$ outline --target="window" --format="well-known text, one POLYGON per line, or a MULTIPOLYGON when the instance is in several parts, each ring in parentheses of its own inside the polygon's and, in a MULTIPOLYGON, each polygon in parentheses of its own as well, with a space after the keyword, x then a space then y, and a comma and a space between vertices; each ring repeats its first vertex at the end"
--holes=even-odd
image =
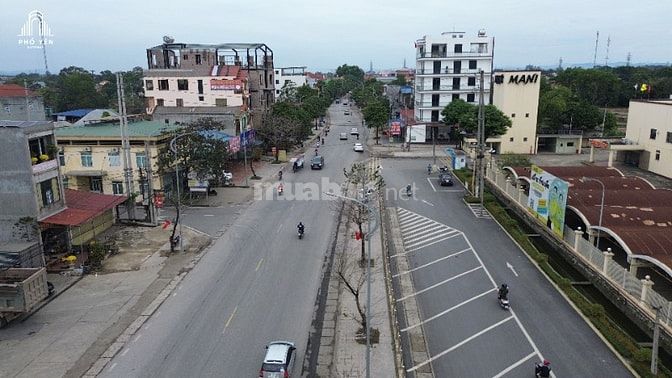
POLYGON ((186 79, 179 79, 177 80, 178 90, 188 90, 188 80, 186 79))
POLYGON ((568 147, 572 147, 574 146, 574 142, 567 142, 566 145, 568 147))
POLYGON ((512 113, 511 116, 511 118, 515 118, 516 114, 514 113, 512 113))
POLYGON ((203 94, 203 80, 197 80, 198 95, 199 94, 203 94))
POLYGON ((120 166, 120 155, 118 151, 114 151, 112 152, 108 152, 108 156, 109 166, 112 167, 116 167, 120 166))
POLYGON ((468 80, 468 86, 475 86, 476 78, 474 77, 469 77, 468 80))
POLYGON ((59 150, 58 155, 59 165, 61 166, 65 166, 65 157, 64 152, 63 150, 59 150))
POLYGON ((145 80, 145 86, 146 90, 153 90, 154 88, 153 84, 153 80, 145 80))
POLYGON ((198 99, 200 101, 204 101, 204 96, 199 96, 198 99))
POLYGON ((183 99, 178 99, 180 98, 176 99, 176 107, 182 107, 184 106, 183 99))
POLYGON ((526 137, 524 137, 523 140, 525 142, 529 139, 526 137))
POLYGON ((215 99, 215 105, 219 107, 226 107, 227 105, 227 99, 225 98, 221 99, 215 99))
POLYGON ((101 176, 97 176, 95 177, 91 177, 90 180, 90 190, 94 192, 98 192, 102 193, 102 178, 101 176))
POLYGON ((62 178, 63 187, 64 189, 68 189, 69 181, 69 179, 67 175, 63 175, 62 178))
POLYGON ((203 64, 202 63, 201 55, 200 54, 196 54, 195 57, 195 64, 199 65, 203 64))
POLYGON ((183 60, 188 60, 188 55, 186 54, 183 55, 183 60))
POLYGON ((660 150, 656 150, 655 155, 655 160, 658 161, 660 160, 660 150))
POLYGON ((650 139, 655 140, 657 135, 657 129, 650 129, 650 139))
POLYGON ((157 99, 157 106, 164 106, 164 99, 157 99))
POLYGON ((146 156, 144 152, 142 153, 136 153, 136 164, 138 168, 145 168, 146 166, 146 156))
POLYGON ((164 80, 158 80, 159 90, 169 90, 169 83, 167 79, 162 79, 164 80))
POLYGON ((477 61, 475 60, 469 60, 469 69, 472 70, 477 69, 477 61))
POLYGON ((455 93, 453 94, 452 95, 452 100, 458 100, 460 97, 460 95, 456 93, 455 93))
POLYGON ((85 151, 80 153, 82 167, 91 167, 93 166, 92 155, 90 151, 85 151))
POLYGON ((42 204, 43 206, 47 206, 55 202, 54 196, 54 192, 52 188, 52 182, 51 180, 47 180, 40 183, 40 190, 42 198, 42 204))
POLYGON ((453 64, 453 72, 456 73, 461 73, 461 61, 454 61, 453 64))
POLYGON ((460 79, 459 77, 457 78, 453 78, 452 89, 455 90, 459 90, 460 88, 460 79))
POLYGON ((455 44, 454 47, 454 52, 457 53, 462 53, 462 44, 455 44))
POLYGON ((147 180, 146 179, 144 180, 139 180, 138 183, 138 188, 140 193, 142 194, 143 198, 147 198, 148 196, 149 188, 147 180))
POLYGON ((475 100, 475 95, 474 93, 470 93, 468 94, 467 95, 467 102, 473 103, 475 100))
POLYGON ((527 118, 529 118, 529 113, 526 113, 525 116, 527 118))
POLYGON ((672 143, 672 132, 667 132, 666 138, 666 142, 668 143, 672 143))
POLYGON ((432 110, 431 113, 431 122, 438 122, 439 120, 439 111, 437 110, 432 110))
POLYGON ((123 183, 120 181, 113 181, 112 184, 112 188, 113 194, 118 195, 124 194, 123 183))
POLYGON ((275 80, 275 84, 278 85, 279 85, 280 81, 279 83, 279 80, 275 80))

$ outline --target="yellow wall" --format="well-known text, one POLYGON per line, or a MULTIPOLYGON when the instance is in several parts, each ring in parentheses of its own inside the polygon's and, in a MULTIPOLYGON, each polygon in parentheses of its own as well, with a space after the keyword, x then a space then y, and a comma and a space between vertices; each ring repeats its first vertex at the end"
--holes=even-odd
MULTIPOLYGON (((124 182, 123 165, 122 152, 120 146, 86 146, 62 144, 65 160, 65 165, 62 169, 62 173, 68 177, 68 188, 78 190, 89 190, 89 176, 81 176, 75 177, 68 174, 73 171, 101 171, 104 173, 102 177, 103 183, 103 194, 113 194, 112 183, 114 181, 124 182), (90 149, 92 156, 93 163, 92 167, 83 167, 81 163, 81 152, 84 152, 86 148, 90 149), (110 162, 107 154, 115 150, 120 152, 119 166, 110 166, 110 162)), ((133 172, 133 177, 134 191, 138 193, 139 189, 138 182, 140 178, 136 161, 136 154, 145 152, 145 146, 131 146, 131 165, 133 172)), ((161 177, 157 172, 157 158, 158 150, 156 146, 150 145, 149 151, 150 151, 153 174, 153 189, 162 189, 162 182, 161 177)), ((124 193, 126 193, 126 185, 124 184, 124 193)))
POLYGON ((85 244, 112 226, 114 222, 113 210, 111 209, 80 226, 72 227, 72 245, 77 246, 85 244))
POLYGON ((539 96, 541 77, 541 71, 512 71, 510 72, 494 72, 493 76, 503 75, 503 84, 493 84, 493 104, 512 121, 512 125, 505 134, 497 138, 493 138, 492 142, 501 141, 499 153, 533 154, 536 138, 536 132, 539 96), (528 78, 537 75, 535 82, 523 82, 519 80, 518 83, 511 82, 511 76, 524 77, 528 78))

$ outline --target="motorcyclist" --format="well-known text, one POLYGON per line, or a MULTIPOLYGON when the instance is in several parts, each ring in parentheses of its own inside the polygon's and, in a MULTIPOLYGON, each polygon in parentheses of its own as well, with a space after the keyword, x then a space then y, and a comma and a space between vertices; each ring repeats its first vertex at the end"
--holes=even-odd
POLYGON ((293 172, 296 172, 298 169, 298 162, 296 161, 294 161, 293 166, 293 172))
POLYGON ((508 291, 509 293, 508 285, 505 283, 503 283, 499 289, 498 294, 498 299, 502 300, 500 299, 507 300, 508 298, 508 291))
POLYGON ((278 194, 281 195, 282 195, 283 191, 284 191, 284 187, 282 183, 281 182, 278 186, 278 194))
POLYGON ((535 373, 537 377, 550 377, 550 372, 551 370, 550 365, 550 361, 544 359, 543 363, 537 363, 535 366, 535 373))
POLYGON ((278 174, 279 180, 282 180, 283 173, 281 169, 279 172, 278 170, 278 174))
POLYGON ((412 188, 411 184, 408 184, 406 187, 406 194, 410 196, 411 194, 412 188))
POLYGON ((428 174, 431 174, 432 168, 431 164, 428 164, 427 169, 428 174))
POLYGON ((299 234, 303 234, 305 230, 305 227, 302 222, 299 222, 298 226, 297 224, 297 227, 299 234))

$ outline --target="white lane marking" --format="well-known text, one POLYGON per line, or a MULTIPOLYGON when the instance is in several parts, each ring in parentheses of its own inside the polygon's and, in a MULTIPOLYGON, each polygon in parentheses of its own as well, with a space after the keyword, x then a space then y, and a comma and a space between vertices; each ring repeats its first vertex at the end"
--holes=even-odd
POLYGON ((108 372, 111 372, 117 365, 116 361, 115 363, 112 364, 108 370, 108 372))
POLYGON ((429 177, 428 176, 427 180, 432 188, 435 193, 437 191, 433 184, 432 183, 429 177))
POLYGON ((258 263, 255 269, 255 272, 258 271, 264 259, 265 258, 261 258, 258 263))
POLYGON ((141 334, 139 335, 135 338, 133 342, 137 342, 142 336, 141 334))
POLYGON ((508 262, 506 262, 506 264, 507 268, 511 270, 516 277, 518 277, 518 274, 514 268, 513 265, 508 262))
POLYGON ((172 295, 173 297, 177 295, 177 292, 174 292, 172 295))
POLYGON ((397 274, 393 275, 393 277, 398 277, 402 275, 411 273, 415 271, 429 266, 449 258, 454 257, 470 250, 471 249, 467 248, 458 252, 445 256, 433 261, 426 264, 421 265, 417 267, 397 274))
POLYGON ((440 235, 447 236, 453 234, 454 230, 448 228, 440 227, 434 227, 436 228, 426 230, 416 233, 407 239, 403 240, 405 244, 410 245, 415 243, 419 241, 423 241, 430 240, 429 237, 435 235, 440 235))
POLYGON ((499 373, 496 375, 492 377, 494 378, 498 378, 503 376, 510 371, 514 369, 521 364, 536 355, 534 351, 527 356, 523 358, 517 362, 507 368, 503 370, 499 373))
POLYGON ((407 299, 418 295, 435 288, 456 279, 483 268, 484 267, 480 266, 458 274, 452 277, 425 288, 408 295, 397 300, 399 302, 403 301, 407 299))
POLYGON ((413 218, 409 218, 409 220, 400 221, 400 224, 399 222, 401 228, 407 228, 419 223, 426 222, 432 222, 429 219, 421 217, 411 217, 413 218))
POLYGON ((390 256, 390 258, 407 255, 411 253, 432 245, 436 244, 449 239, 453 238, 457 236, 460 236, 460 233, 454 233, 456 234, 451 234, 451 235, 441 239, 425 244, 423 244, 415 248, 405 250, 405 252, 400 253, 390 256))
POLYGON ((429 225, 435 224, 437 223, 430 220, 424 219, 420 219, 417 221, 415 221, 408 224, 400 227, 400 230, 404 233, 412 232, 412 231, 423 227, 427 227, 429 225))
POLYGON ((225 326, 222 332, 222 334, 224 334, 227 328, 231 322, 235 315, 237 311, 237 306, 236 306, 228 319, 225 324, 225 326))
POLYGON ((404 237, 402 235, 402 240, 405 242, 409 242, 416 239, 422 235, 434 232, 438 230, 442 230, 447 232, 451 229, 442 225, 434 223, 434 224, 429 225, 419 229, 417 232, 405 232, 405 234, 411 234, 404 237))
MULTIPOLYGON (((514 319, 532 347, 541 360, 545 359, 544 358, 539 349, 534 342, 527 331, 518 318, 513 309, 508 310, 511 312, 514 319)), ((467 237, 464 234, 464 239, 472 250, 479 262, 483 267, 486 273, 494 287, 497 288, 498 286, 492 277, 490 273, 483 263, 480 257, 467 237)))
POLYGON ((425 200, 421 200, 422 202, 433 207, 435 206, 435 205, 425 200))
POLYGON ((430 238, 427 238, 421 241, 412 243, 409 243, 406 247, 410 249, 429 241, 436 239, 453 234, 454 232, 457 236, 458 235, 460 234, 453 230, 452 232, 444 233, 438 235, 430 238))
POLYGON ((442 312, 424 320, 418 323, 407 327, 400 331, 404 332, 420 326, 436 319, 456 309, 473 301, 491 293, 497 289, 492 289, 473 297, 458 304, 442 312))
POLYGON ((514 316, 510 316, 480 331, 464 340, 453 346, 441 352, 427 360, 407 370, 410 373, 427 364, 458 348, 465 344, 497 327, 514 318, 514 316))
POLYGON ((282 222, 278 227, 277 231, 276 232, 276 233, 280 233, 283 226, 282 222))
POLYGON ((457 192, 461 193, 465 191, 462 189, 440 189, 436 191, 439 192, 459 193, 457 192))
POLYGON ((205 214, 202 216, 207 217, 213 217, 216 215, 212 214, 205 214))
POLYGON ((119 355, 122 357, 126 354, 127 354, 130 349, 128 348, 127 348, 119 355))

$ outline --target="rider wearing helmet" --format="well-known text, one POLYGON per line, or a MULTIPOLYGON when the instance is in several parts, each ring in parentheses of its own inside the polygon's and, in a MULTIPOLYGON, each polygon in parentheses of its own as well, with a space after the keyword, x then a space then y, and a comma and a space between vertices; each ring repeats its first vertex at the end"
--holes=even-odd
POLYGON ((542 365, 541 363, 536 364, 535 371, 536 376, 539 377, 550 377, 550 372, 551 370, 550 365, 550 361, 546 360, 544 360, 542 365))
POLYGON ((509 292, 508 285, 505 283, 503 283, 499 289, 498 294, 498 299, 502 299, 506 300, 509 292))
POLYGON ((297 226, 298 232, 302 234, 304 233, 305 227, 302 222, 298 222, 300 223, 297 226))

